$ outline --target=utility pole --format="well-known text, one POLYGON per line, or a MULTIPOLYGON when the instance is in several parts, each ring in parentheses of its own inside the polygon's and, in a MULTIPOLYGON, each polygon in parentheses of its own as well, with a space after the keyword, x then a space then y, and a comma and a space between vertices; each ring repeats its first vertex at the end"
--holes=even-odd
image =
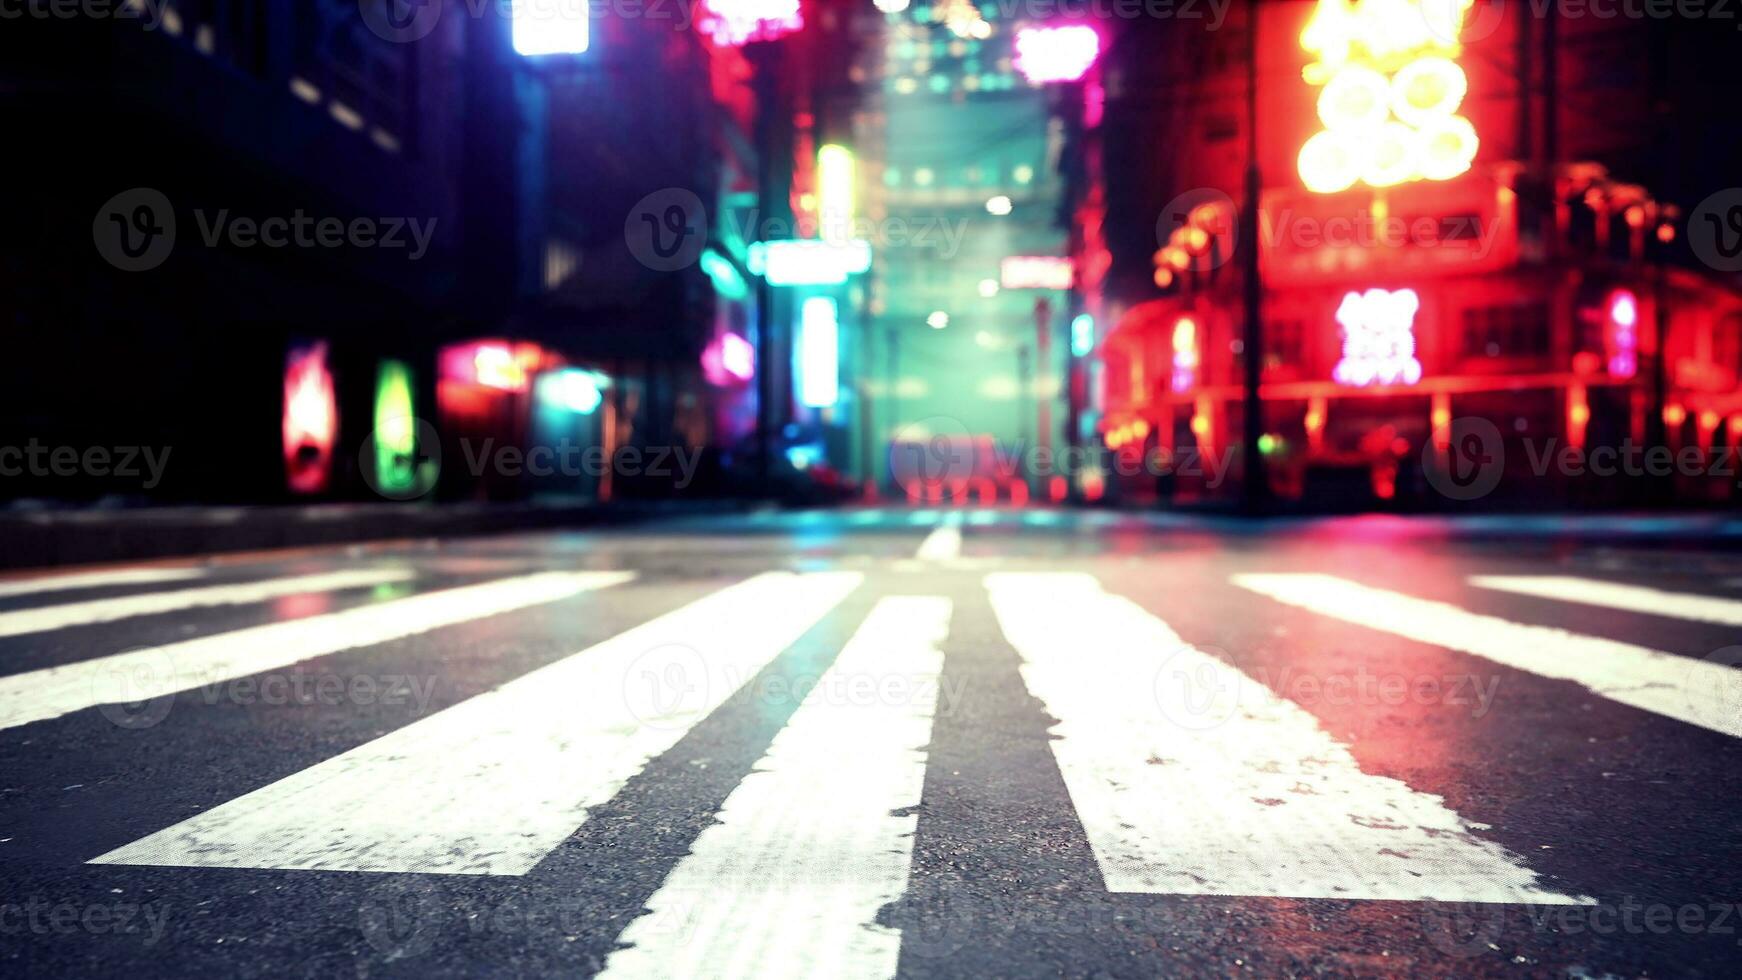
POLYGON ((1263 514, 1268 508, 1268 483, 1260 447, 1263 430, 1262 401, 1260 395, 1262 372, 1262 287, 1259 256, 1260 240, 1259 206, 1262 186, 1258 152, 1257 110, 1258 102, 1257 39, 1261 5, 1253 4, 1248 7, 1249 27, 1247 38, 1247 163, 1239 245, 1244 248, 1242 268, 1245 316, 1243 341, 1244 395, 1243 455, 1245 463, 1242 493, 1242 510, 1249 515, 1263 514))
MULTIPOLYGON (((1029 442, 1028 423, 1029 414, 1026 399, 1033 388, 1029 344, 1019 344, 1016 350, 1018 381, 1017 409, 1019 424, 1019 445, 1022 450, 1018 458, 1023 459, 1030 458, 1027 451, 1029 442)), ((1025 469, 1021 477, 1032 493, 1033 487, 1030 475, 1025 469)))
MULTIPOLYGON (((1053 309, 1050 299, 1044 295, 1036 299, 1034 311, 1036 330, 1036 360, 1037 376, 1047 376, 1051 365, 1051 329, 1053 309)), ((1050 458, 1052 437, 1051 398, 1039 390, 1032 390, 1037 408, 1037 447, 1050 458)))
MULTIPOLYGON (((783 216, 786 192, 778 157, 786 148, 780 115, 783 110, 777 71, 782 56, 773 41, 761 41, 745 45, 743 51, 753 70, 751 83, 756 115, 754 125, 757 154, 758 213, 765 228, 771 219, 783 216)), ((775 291, 765 277, 756 277, 755 287, 757 300, 756 355, 757 412, 756 435, 759 489, 765 498, 773 493, 774 430, 780 423, 776 405, 775 366, 777 362, 775 291)), ((751 238, 761 239, 759 231, 751 238)))

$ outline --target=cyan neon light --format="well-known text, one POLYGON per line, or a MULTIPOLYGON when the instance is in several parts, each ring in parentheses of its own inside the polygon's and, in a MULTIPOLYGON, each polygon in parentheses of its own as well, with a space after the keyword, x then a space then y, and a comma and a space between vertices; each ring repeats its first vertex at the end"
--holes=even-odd
POLYGON ((747 283, 728 259, 712 248, 706 248, 700 257, 700 266, 709 277, 719 295, 727 299, 740 301, 746 299, 749 294, 747 283))
POLYGON ((1077 357, 1086 357, 1093 351, 1095 343, 1095 327, 1093 317, 1086 313, 1077 315, 1071 322, 1071 350, 1073 355, 1077 357))
POLYGON ((822 408, 834 406, 839 398, 839 366, 838 359, 839 341, 838 310, 836 301, 829 297, 812 297, 805 300, 801 313, 799 399, 804 406, 822 408))
POLYGON ((590 415, 599 408, 603 400, 602 389, 605 383, 601 376, 591 371, 569 368, 543 374, 539 377, 536 390, 540 401, 548 406, 584 415, 590 415))
POLYGON ((838 285, 846 282, 848 276, 868 272, 871 262, 871 245, 866 240, 854 240, 838 243, 819 240, 777 240, 750 244, 748 254, 748 266, 753 274, 764 276, 771 285, 838 285))

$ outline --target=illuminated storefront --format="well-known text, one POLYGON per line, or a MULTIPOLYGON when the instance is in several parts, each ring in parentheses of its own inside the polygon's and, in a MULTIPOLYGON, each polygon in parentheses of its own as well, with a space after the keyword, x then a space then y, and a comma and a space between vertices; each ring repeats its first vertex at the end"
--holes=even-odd
MULTIPOLYGON (((1742 297, 1713 280, 1665 263, 1680 230, 1679 211, 1596 164, 1509 160, 1505 140, 1488 140, 1479 97, 1462 64, 1469 58, 1453 25, 1410 32, 1395 25, 1421 25, 1423 5, 1405 0, 1324 0, 1293 34, 1303 55, 1302 89, 1286 97, 1317 108, 1316 128, 1293 145, 1293 173, 1272 173, 1261 199, 1258 247, 1262 277, 1264 452, 1272 489, 1283 501, 1437 503, 1431 473, 1455 470, 1465 452, 1460 419, 1482 419, 1498 439, 1506 473, 1490 504, 1523 487, 1517 499, 1626 500, 1620 485, 1582 486, 1542 459, 1570 448, 1645 446, 1656 437, 1655 416, 1671 449, 1722 449, 1742 434, 1742 297), (1560 489, 1545 494, 1544 476, 1560 489)), ((1242 427, 1244 310, 1231 206, 1204 203, 1163 240, 1154 261, 1161 297, 1126 308, 1100 348, 1106 367, 1100 435, 1107 448, 1130 459, 1236 452, 1242 427)), ((1125 465, 1121 488, 1126 499, 1233 496, 1238 487, 1176 473, 1157 480, 1154 466, 1125 465)), ((1734 481, 1703 479, 1677 486, 1682 499, 1730 498, 1734 481)))

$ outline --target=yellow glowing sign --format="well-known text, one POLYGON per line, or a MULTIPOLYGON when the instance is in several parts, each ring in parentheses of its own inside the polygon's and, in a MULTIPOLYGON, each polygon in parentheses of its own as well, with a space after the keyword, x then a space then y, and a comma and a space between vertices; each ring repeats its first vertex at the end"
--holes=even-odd
POLYGON ((828 143, 818 150, 817 170, 820 205, 818 209, 825 232, 821 237, 831 240, 849 238, 854 215, 856 170, 854 153, 843 146, 828 143))
POLYGON ((1309 191, 1332 194, 1360 183, 1379 188, 1415 180, 1445 180, 1468 171, 1479 143, 1474 127, 1457 112, 1468 90, 1467 77, 1454 59, 1462 51, 1457 38, 1472 0, 1321 0, 1301 36, 1302 47, 1317 57, 1302 72, 1307 83, 1322 87, 1316 108, 1325 128, 1305 142, 1298 156, 1299 173, 1309 191))

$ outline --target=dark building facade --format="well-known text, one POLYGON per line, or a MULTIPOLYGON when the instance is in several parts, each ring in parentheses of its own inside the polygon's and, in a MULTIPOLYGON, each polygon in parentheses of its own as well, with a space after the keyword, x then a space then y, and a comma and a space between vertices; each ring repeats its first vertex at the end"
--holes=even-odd
POLYGON ((407 411, 439 429, 440 448, 404 440, 402 469, 443 450, 440 496, 519 498, 538 491, 600 493, 598 479, 544 480, 479 470, 453 445, 447 389, 482 384, 502 394, 494 437, 523 443, 537 429, 542 373, 579 409, 600 389, 599 417, 555 432, 605 446, 700 444, 712 438, 698 358, 714 322, 714 290, 697 265, 659 270, 637 261, 624 222, 637 200, 666 188, 698 188, 714 208, 728 119, 713 100, 708 50, 695 33, 648 19, 594 21, 589 52, 569 59, 520 57, 505 4, 406 5, 393 0, 157 0, 112 6, 104 16, 27 15, 0 23, 0 110, 9 123, 0 312, 13 339, 11 382, 0 396, 7 445, 167 447, 172 460, 154 485, 89 472, 8 476, 7 499, 233 502, 379 498, 373 436, 385 410, 407 411))

